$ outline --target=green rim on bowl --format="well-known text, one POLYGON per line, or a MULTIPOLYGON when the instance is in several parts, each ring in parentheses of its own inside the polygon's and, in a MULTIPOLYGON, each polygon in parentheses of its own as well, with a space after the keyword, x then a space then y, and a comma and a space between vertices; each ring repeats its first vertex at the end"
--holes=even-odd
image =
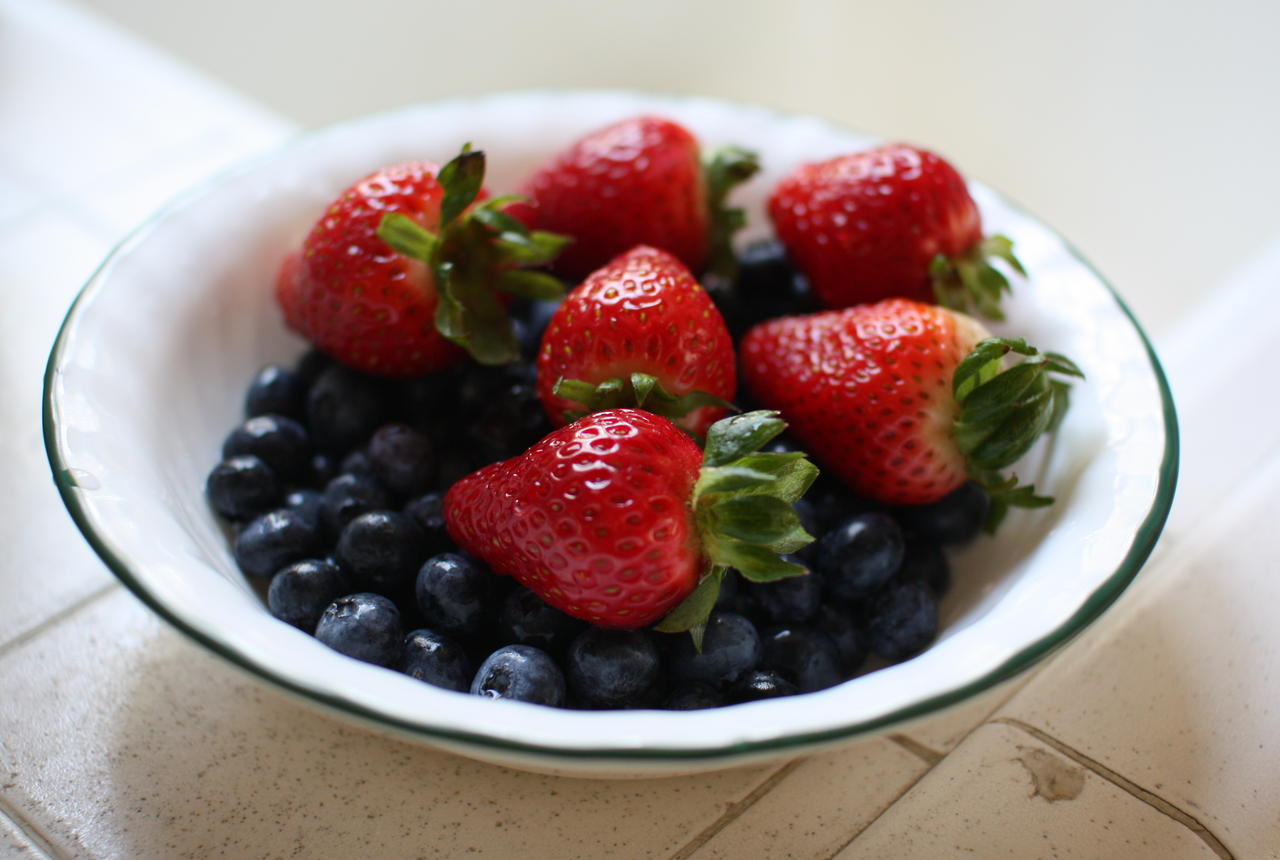
MULTIPOLYGON (((737 758, 750 753, 767 754, 852 738, 931 713, 975 695, 1017 675, 1078 634, 1115 601, 1139 571, 1155 545, 1171 508, 1177 476, 1179 445, 1177 421, 1170 388, 1148 337, 1114 288, 1065 240, 1037 221, 1062 244, 1068 254, 1102 283, 1141 341, 1159 392, 1165 438, 1154 498, 1120 563, 1065 622, 1032 640, 1003 662, 971 681, 870 719, 854 721, 828 730, 791 733, 779 737, 689 748, 619 747, 583 749, 528 743, 501 737, 403 720, 298 683, 273 669, 256 662, 201 630, 199 626, 157 598, 130 561, 98 527, 77 490, 59 432, 61 409, 55 383, 66 362, 71 330, 88 300, 100 289, 116 260, 142 240, 157 221, 219 181, 273 154, 269 153, 204 182, 157 213, 116 246, 78 294, 60 328, 46 368, 43 395, 43 429, 46 448, 56 484, 69 513, 92 547, 119 579, 149 607, 187 635, 240 668, 287 691, 367 723, 412 736, 475 748, 501 750, 533 756, 583 760, 648 762, 737 758)), ((1010 210, 1026 215, 1025 211, 1000 197, 1010 210)))

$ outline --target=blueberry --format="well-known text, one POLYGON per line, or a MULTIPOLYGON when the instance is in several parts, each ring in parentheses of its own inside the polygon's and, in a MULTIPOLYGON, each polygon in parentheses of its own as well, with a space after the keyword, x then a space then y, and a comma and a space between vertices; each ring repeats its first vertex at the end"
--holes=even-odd
POLYGON ((751 602, 747 595, 747 589, 744 581, 736 571, 730 570, 725 573, 721 581, 714 608, 720 610, 748 614, 748 609, 751 602))
POLYGON ((246 393, 244 408, 246 417, 275 414, 298 420, 305 416, 306 383, 295 373, 279 365, 271 364, 260 369, 254 377, 246 393))
POLYGON ((521 323, 518 333, 518 338, 521 344, 523 354, 530 359, 536 357, 541 344, 542 337, 552 317, 561 305, 562 300, 538 300, 523 302, 513 309, 513 318, 521 323))
POLYGON ((578 698, 592 706, 604 708, 622 708, 638 704, 659 680, 660 660, 657 648, 647 634, 642 631, 591 627, 576 637, 570 645, 566 662, 566 676, 569 686, 578 698))
POLYGON ((240 456, 224 460, 216 465, 207 478, 206 487, 207 498, 215 511, 225 517, 235 520, 245 519, 268 510, 277 504, 281 489, 277 475, 266 463, 256 456, 240 456))
POLYGON ((568 615, 547 604, 535 593, 526 588, 519 587, 508 594, 503 602, 497 624, 498 633, 505 641, 532 645, 553 654, 561 652, 587 626, 585 622, 568 615))
POLYGON ((476 452, 469 451, 462 447, 451 447, 442 451, 439 456, 436 483, 442 491, 446 491, 455 483, 475 471, 481 466, 488 464, 492 460, 485 460, 476 452))
POLYGON ((305 482, 310 486, 323 488, 331 480, 341 473, 333 457, 323 452, 313 453, 310 463, 310 468, 305 482))
POLYGON ((392 505, 390 496, 375 479, 348 474, 343 474, 335 478, 326 485, 321 504, 321 518, 325 531, 335 540, 349 522, 368 511, 389 509, 392 505))
MULTIPOLYGON (((782 625, 803 624, 815 616, 823 599, 820 580, 814 574, 805 574, 762 583, 750 583, 746 584, 756 616, 765 623, 782 625)), ((803 565, 803 560, 787 556, 786 560, 803 565)))
POLYGON ((496 393, 494 400, 485 407, 473 427, 476 443, 482 458, 489 462, 511 458, 521 453, 548 433, 551 428, 537 392, 533 385, 520 383, 508 387, 496 393))
POLYGON ((905 529, 923 539, 942 544, 961 544, 972 540, 983 527, 990 507, 990 498, 982 488, 970 482, 937 501, 929 504, 899 508, 895 512, 905 529))
POLYGON ((420 629, 411 632, 406 636, 403 655, 400 665, 401 671, 418 680, 443 688, 468 693, 472 677, 469 660, 463 648, 453 640, 446 636, 428 629, 420 629))
POLYGON ((424 537, 427 556, 435 555, 455 549, 455 545, 448 531, 443 512, 443 493, 431 492, 411 500, 402 509, 404 513, 412 518, 418 525, 424 537))
POLYGON ((314 556, 320 548, 319 534, 300 512, 290 509, 281 509, 266 513, 254 519, 236 536, 233 549, 235 560, 242 571, 250 576, 269 577, 288 564, 314 556))
POLYGON ((815 538, 815 541, 800 549, 797 554, 801 559, 810 560, 816 555, 817 545, 817 540, 824 532, 815 504, 807 498, 802 498, 793 503, 793 508, 802 526, 807 533, 815 538))
POLYGON ((761 657, 761 641, 755 626, 745 617, 736 613, 718 611, 712 613, 707 622, 700 653, 695 650, 691 637, 681 634, 672 648, 668 661, 670 674, 676 681, 700 681, 721 685, 728 684, 755 667, 761 657))
POLYGON ((341 454, 366 439, 381 422, 383 407, 378 380, 338 364, 332 364, 319 374, 307 395, 307 415, 313 441, 319 449, 341 454))
POLYGON ((418 605, 429 626, 452 634, 479 634, 491 618, 495 576, 480 563, 468 556, 458 553, 442 553, 428 559, 421 567, 417 575, 415 590, 418 605))
POLYGON ((374 474, 385 487, 402 497, 409 497, 426 492, 436 471, 434 445, 426 435, 404 423, 393 423, 382 426, 373 434, 368 447, 368 457, 374 474))
POLYGON ((350 657, 385 667, 393 667, 399 663, 404 647, 404 640, 399 611, 391 600, 381 595, 369 593, 358 593, 338 598, 325 609, 316 627, 315 637, 324 644, 350 657))
POLYGON ((755 241, 744 249, 739 258, 739 271, 734 293, 737 299, 734 325, 735 333, 744 331, 758 322, 786 315, 809 313, 817 308, 806 279, 798 274, 787 258, 781 243, 771 239, 755 241))
POLYGON ((396 381, 393 395, 399 416, 411 424, 422 427, 437 423, 454 411, 454 401, 453 388, 455 375, 440 373, 396 381))
POLYGON ((817 535, 836 527, 855 515, 880 510, 880 506, 873 502, 857 495, 835 481, 819 479, 815 486, 805 497, 812 505, 819 531, 809 533, 817 535))
POLYGON ((412 579, 425 557, 422 536, 416 524, 410 517, 395 511, 370 511, 351 520, 341 533, 334 552, 335 558, 344 571, 360 586, 388 593, 412 579))
POLYGON ((765 669, 751 671, 734 683, 728 692, 731 701, 737 703, 755 701, 798 694, 798 689, 791 681, 775 670, 765 669))
POLYGON ((542 651, 532 646, 518 644, 505 646, 493 652, 481 665, 471 684, 470 691, 475 694, 492 698, 503 698, 557 707, 563 704, 565 696, 565 677, 552 659, 542 651))
POLYGON ((800 692, 811 692, 833 686, 841 681, 840 656, 836 645, 826 634, 803 627, 785 627, 768 631, 762 638, 763 648, 761 662, 763 667, 777 670, 793 681, 800 692))
POLYGON ((894 581, 880 592, 873 601, 867 627, 868 642, 872 652, 888 660, 901 661, 924 650, 936 637, 938 629, 938 617, 936 600, 925 584, 917 581, 905 582, 894 581))
POLYGON ((323 523, 322 518, 323 495, 317 490, 304 488, 292 491, 285 496, 284 503, 286 508, 296 511, 317 533, 321 532, 323 523))
POLYGON ((326 354, 314 349, 310 349, 299 360, 294 369, 295 374, 305 386, 311 386, 324 371, 334 364, 334 360, 326 354))
POLYGON ((937 544, 909 541, 906 545, 903 561, 896 577, 903 581, 914 580, 922 582, 930 588, 936 596, 941 597, 949 590, 951 581, 950 567, 945 553, 937 544))
POLYGON ((281 478, 290 479, 305 477, 310 469, 311 461, 310 439, 304 427, 293 419, 278 415, 260 415, 248 419, 226 436, 222 449, 222 458, 251 455, 263 459, 281 478))
POLYGON ((895 573, 901 563, 904 551, 903 537, 899 525, 884 513, 868 512, 851 517, 824 535, 818 546, 815 565, 834 597, 847 601, 857 600, 873 593, 895 573))
POLYGON ((865 629, 853 612, 842 606, 827 603, 822 606, 812 623, 813 628, 827 635, 836 646, 842 672, 846 676, 851 675, 858 671, 868 655, 869 651, 865 629))
POLYGON ((718 707, 725 704, 725 698, 722 692, 712 685, 701 682, 692 681, 678 683, 670 692, 662 703, 661 707, 670 710, 695 710, 718 707))
POLYGON ((325 608, 337 598, 349 592, 349 583, 339 567, 330 561, 306 559, 287 565, 272 577, 267 596, 268 607, 272 616, 312 634, 325 608))
POLYGON ((341 460, 338 470, 338 474, 349 474, 364 478, 376 478, 374 468, 368 452, 364 447, 358 447, 348 452, 341 460))

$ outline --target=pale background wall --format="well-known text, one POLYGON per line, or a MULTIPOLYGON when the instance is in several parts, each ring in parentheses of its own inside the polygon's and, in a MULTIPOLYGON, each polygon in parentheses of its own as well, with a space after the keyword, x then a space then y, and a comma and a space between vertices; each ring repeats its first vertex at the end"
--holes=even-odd
POLYGON ((1280 169, 1274 156, 1280 137, 1280 4, 1270 0, 1219 0, 1212 2, 1117 0, 841 3, 835 0, 607 3, 564 0, 463 2, 273 0, 79 0, 305 126, 317 125, 399 105, 451 95, 530 87, 617 86, 721 96, 825 116, 880 136, 912 140, 944 152, 966 172, 1008 193, 1069 236, 1111 278, 1154 334, 1280 230, 1280 169))

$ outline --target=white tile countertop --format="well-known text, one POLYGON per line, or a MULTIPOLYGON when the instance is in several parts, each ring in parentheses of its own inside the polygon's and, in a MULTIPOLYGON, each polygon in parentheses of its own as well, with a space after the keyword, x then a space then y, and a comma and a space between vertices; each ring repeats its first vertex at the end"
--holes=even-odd
POLYGON ((697 776, 618 782, 558 778, 513 771, 393 741, 324 717, 254 683, 169 628, 111 577, 67 517, 49 474, 40 431, 41 377, 49 347, 71 298, 117 239, 166 198, 218 168, 281 140, 293 127, 108 25, 57 3, 0 0, 0 386, 0 434, 9 468, 0 521, 0 857, 496 857, 849 858, 973 856, 1123 858, 1280 857, 1280 629, 1273 620, 1280 591, 1280 537, 1273 525, 1280 500, 1280 410, 1268 355, 1280 306, 1280 245, 1224 282, 1205 306, 1181 309, 1181 324, 1157 341, 1178 400, 1183 434, 1182 479, 1171 519, 1143 574, 1104 618, 1034 674, 904 732, 794 761, 697 776))

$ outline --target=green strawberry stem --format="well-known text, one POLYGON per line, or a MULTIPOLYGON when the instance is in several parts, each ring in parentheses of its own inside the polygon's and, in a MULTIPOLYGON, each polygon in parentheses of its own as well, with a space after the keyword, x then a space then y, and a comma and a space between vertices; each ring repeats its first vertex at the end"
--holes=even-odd
POLYGON ((978 314, 994 320, 1004 320, 1004 315, 1000 305, 1003 294, 1010 291, 1010 283, 1006 275, 992 264, 992 259, 999 259, 1025 278, 1025 269, 1013 252, 1013 241, 1002 235, 993 235, 984 239, 962 255, 952 258, 939 254, 933 259, 930 270, 935 299, 938 304, 956 311, 978 314))
POLYGON ((752 582, 766 582, 807 573, 807 569, 781 557, 799 550, 815 539, 805 531, 793 507, 813 483, 819 471, 802 452, 763 453, 759 450, 787 427, 776 412, 761 410, 721 419, 709 428, 704 449, 703 464, 690 501, 708 567, 695 590, 654 628, 661 632, 690 632, 699 651, 706 622, 712 610, 725 572, 732 568, 752 582))
POLYGON ((1083 372, 1069 359, 1057 353, 1039 351, 1021 339, 991 338, 981 341, 957 368, 952 380, 953 394, 962 411, 953 428, 953 439, 967 459, 969 476, 992 496, 986 531, 994 532, 1011 507, 1042 507, 1052 503, 1053 498, 1037 495, 1032 485, 1019 485, 1016 475, 1006 477, 999 471, 1018 461, 1043 434, 1057 427, 1068 405, 1069 384, 1051 374, 1083 378, 1083 372), (1005 367, 1005 357, 1011 353, 1024 357, 1018 363, 1005 367))
POLYGON ((433 233, 400 212, 385 214, 376 234, 398 253, 427 264, 433 272, 438 299, 434 323, 441 335, 465 348, 479 363, 493 365, 510 363, 519 357, 519 346, 501 294, 550 300, 564 296, 564 285, 550 274, 525 268, 545 265, 553 260, 570 239, 553 233, 529 230, 522 222, 501 210, 521 198, 514 196, 498 197, 473 206, 481 188, 485 170, 485 154, 465 144, 460 154, 441 168, 436 178, 443 190, 438 233, 433 233))
POLYGON ((760 168, 758 156, 754 153, 735 146, 727 146, 716 151, 704 164, 711 224, 710 251, 707 266, 700 279, 711 292, 723 292, 728 290, 736 279, 738 266, 732 243, 733 235, 747 223, 744 209, 726 206, 728 194, 731 190, 757 173, 760 168))
POLYGON ((581 404, 586 408, 580 411, 566 410, 563 417, 567 423, 591 413, 610 409, 636 407, 662 416, 674 421, 697 409, 709 406, 716 406, 737 411, 733 404, 700 390, 677 396, 667 391, 655 375, 631 373, 628 379, 613 378, 595 385, 579 380, 560 378, 554 386, 553 393, 561 398, 581 404))

